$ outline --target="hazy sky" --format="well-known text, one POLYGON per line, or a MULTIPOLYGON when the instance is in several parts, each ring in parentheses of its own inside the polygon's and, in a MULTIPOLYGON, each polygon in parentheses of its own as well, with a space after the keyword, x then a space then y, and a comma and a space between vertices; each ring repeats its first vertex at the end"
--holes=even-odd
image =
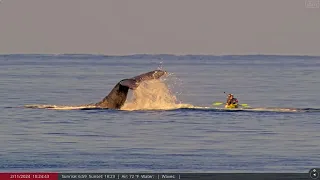
POLYGON ((229 54, 281 54, 304 55, 320 55, 320 8, 306 8, 304 0, 0 0, 0 54, 13 53, 46 53, 53 54, 68 53, 122 55, 143 53, 152 54, 212 54, 216 55, 229 54))

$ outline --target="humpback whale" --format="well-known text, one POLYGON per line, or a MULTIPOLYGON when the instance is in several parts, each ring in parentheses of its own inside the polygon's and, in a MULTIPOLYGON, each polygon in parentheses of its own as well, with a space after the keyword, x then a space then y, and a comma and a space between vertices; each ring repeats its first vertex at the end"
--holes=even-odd
POLYGON ((155 71, 148 72, 128 79, 124 79, 117 83, 115 86, 108 95, 99 102, 94 104, 89 104, 95 106, 99 108, 118 109, 120 109, 124 104, 127 98, 127 96, 129 89, 134 90, 139 86, 141 82, 155 79, 159 79, 162 76, 167 74, 167 72, 166 71, 158 70, 153 70, 155 71))
POLYGON ((155 71, 148 72, 131 78, 125 79, 123 79, 117 83, 107 96, 97 103, 83 104, 85 105, 75 106, 68 106, 46 105, 25 105, 24 107, 28 108, 55 109, 60 108, 65 109, 63 108, 72 109, 89 109, 93 108, 114 109, 121 109, 125 102, 126 101, 129 89, 134 90, 138 87, 141 83, 142 82, 150 80, 158 79, 164 75, 167 75, 167 72, 162 70, 153 70, 155 71))

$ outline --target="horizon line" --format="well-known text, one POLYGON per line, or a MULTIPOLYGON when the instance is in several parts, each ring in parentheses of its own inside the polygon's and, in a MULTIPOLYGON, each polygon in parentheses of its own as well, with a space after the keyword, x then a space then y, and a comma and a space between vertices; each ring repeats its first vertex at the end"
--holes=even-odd
POLYGON ((90 56, 101 56, 116 57, 143 56, 178 56, 176 57, 183 56, 214 56, 218 57, 225 56, 270 56, 287 57, 291 56, 300 57, 320 57, 320 55, 313 55, 295 54, 267 54, 269 53, 263 54, 259 53, 255 54, 251 53, 253 54, 220 54, 222 55, 214 54, 200 54, 202 53, 196 54, 178 54, 158 53, 146 53, 126 54, 122 55, 118 54, 113 55, 111 54, 106 54, 92 53, 94 54, 86 53, 0 53, 0 56, 22 55, 26 55, 30 56, 39 55, 60 56, 71 56, 83 55, 90 56))

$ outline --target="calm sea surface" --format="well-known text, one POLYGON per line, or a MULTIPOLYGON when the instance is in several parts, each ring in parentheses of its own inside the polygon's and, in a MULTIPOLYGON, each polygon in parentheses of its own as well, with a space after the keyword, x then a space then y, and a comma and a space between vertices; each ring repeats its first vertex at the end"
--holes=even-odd
POLYGON ((159 55, 109 56, 87 55, 0 55, 0 171, 23 171, 90 172, 308 172, 311 168, 320 167, 320 57, 294 56, 185 56, 159 55), (86 110, 55 110, 22 108, 28 104, 83 104, 101 101, 119 80, 157 69, 159 66, 173 74, 166 82, 181 102, 203 107, 212 107, 212 108, 141 111, 86 110), (250 111, 229 111, 216 109, 211 104, 216 101, 226 101, 224 91, 235 94, 239 101, 262 110, 250 111), (284 107, 301 109, 296 112, 283 112, 284 107), (266 111, 270 106, 273 111, 266 111))

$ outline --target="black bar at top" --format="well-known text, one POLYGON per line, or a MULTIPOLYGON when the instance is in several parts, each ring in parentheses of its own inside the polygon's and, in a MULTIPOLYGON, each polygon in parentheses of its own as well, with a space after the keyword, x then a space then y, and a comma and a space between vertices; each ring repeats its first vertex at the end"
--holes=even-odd
MULTIPOLYGON (((180 173, 182 174, 176 173, 59 173, 59 180, 180 180, 178 179, 185 180, 313 180, 308 173, 180 173)), ((320 180, 319 178, 314 180, 320 180)))

